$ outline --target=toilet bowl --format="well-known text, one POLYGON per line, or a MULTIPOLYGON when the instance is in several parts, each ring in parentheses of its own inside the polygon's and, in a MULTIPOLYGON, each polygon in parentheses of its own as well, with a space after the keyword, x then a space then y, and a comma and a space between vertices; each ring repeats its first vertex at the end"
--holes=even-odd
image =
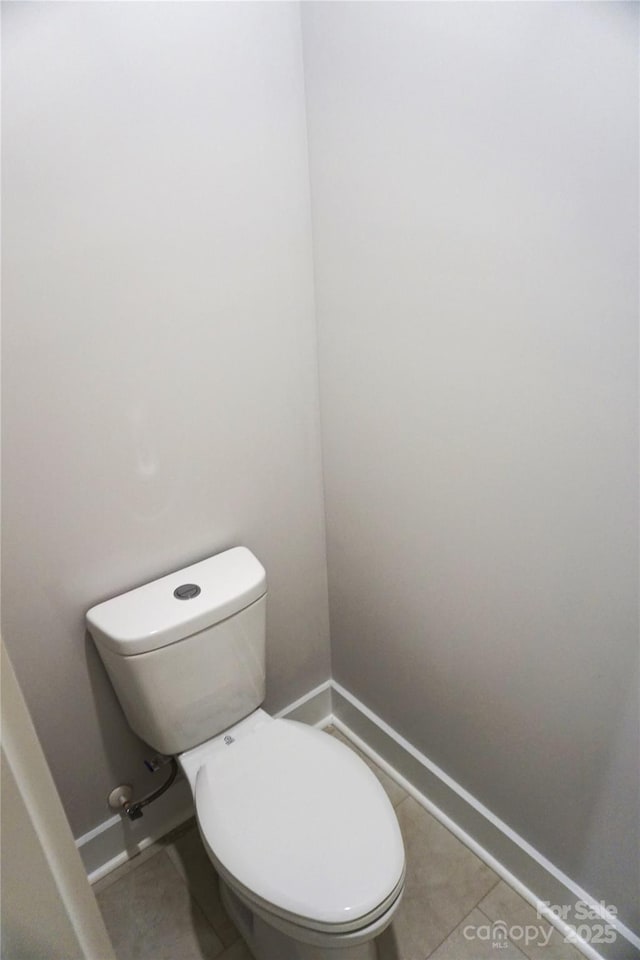
POLYGON ((294 960, 330 956, 337 960, 375 957, 374 939, 390 923, 403 891, 405 866, 404 850, 396 816, 383 788, 364 762, 345 745, 317 729, 293 721, 273 718, 260 710, 218 737, 177 758, 193 790, 198 824, 203 843, 220 877, 226 907, 259 960, 294 960))
POLYGON ((336 739, 297 721, 272 718, 259 707, 264 700, 266 573, 249 550, 239 546, 91 608, 86 621, 132 730, 163 754, 176 756, 192 789, 201 838, 220 879, 223 902, 256 960, 376 960, 375 939, 392 920, 404 888, 405 854, 395 811, 379 782, 363 760, 336 739))

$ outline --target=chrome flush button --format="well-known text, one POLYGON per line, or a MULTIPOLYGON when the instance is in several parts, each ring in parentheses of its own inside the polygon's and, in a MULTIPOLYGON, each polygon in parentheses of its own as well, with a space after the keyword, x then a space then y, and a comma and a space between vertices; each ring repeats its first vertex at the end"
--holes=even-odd
POLYGON ((201 589, 198 585, 190 583, 179 585, 174 591, 174 597, 180 600, 186 600, 191 599, 197 596, 201 593, 201 589))

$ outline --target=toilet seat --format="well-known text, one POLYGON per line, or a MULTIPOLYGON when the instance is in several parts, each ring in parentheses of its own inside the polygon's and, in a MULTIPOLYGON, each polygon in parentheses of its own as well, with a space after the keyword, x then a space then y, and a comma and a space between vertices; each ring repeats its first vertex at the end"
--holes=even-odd
POLYGON ((289 923, 327 933, 347 933, 372 924, 393 906, 403 888, 405 859, 403 845, 395 813, 381 785, 365 763, 339 741, 307 725, 282 719, 260 724, 250 735, 231 740, 226 749, 217 749, 204 758, 196 776, 194 795, 202 838, 223 879, 257 907, 289 923))

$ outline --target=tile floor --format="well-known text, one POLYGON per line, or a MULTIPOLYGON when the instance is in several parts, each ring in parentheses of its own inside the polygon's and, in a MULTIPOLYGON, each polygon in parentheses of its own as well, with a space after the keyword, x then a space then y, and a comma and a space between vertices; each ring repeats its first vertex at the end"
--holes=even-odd
MULTIPOLYGON (((535 911, 492 871, 397 784, 367 758, 363 757, 381 782, 395 808, 403 834, 407 857, 407 878, 404 896, 393 922, 379 940, 380 960, 514 960, 580 960, 581 955, 556 932, 537 919, 535 911), (491 935, 494 921, 502 921, 513 936, 497 945, 491 935), (544 931, 526 945, 523 932, 528 924, 544 931)), ((194 821, 189 822, 93 886, 118 960, 253 960, 224 910, 218 896, 216 875, 200 841, 194 821)), ((328 732, 352 746, 338 731, 329 728, 328 732)))

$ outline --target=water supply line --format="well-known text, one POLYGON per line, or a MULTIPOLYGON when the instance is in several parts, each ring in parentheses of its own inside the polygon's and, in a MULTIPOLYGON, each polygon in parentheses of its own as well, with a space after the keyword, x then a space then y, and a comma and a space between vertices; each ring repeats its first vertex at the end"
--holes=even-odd
POLYGON ((178 772, 178 764, 175 757, 170 757, 169 762, 171 769, 170 773, 166 781, 157 789, 136 802, 131 799, 131 791, 125 787, 116 788, 110 796, 109 802, 111 806, 119 806, 126 815, 132 821, 143 817, 143 808, 158 798, 168 790, 175 780, 178 772))

